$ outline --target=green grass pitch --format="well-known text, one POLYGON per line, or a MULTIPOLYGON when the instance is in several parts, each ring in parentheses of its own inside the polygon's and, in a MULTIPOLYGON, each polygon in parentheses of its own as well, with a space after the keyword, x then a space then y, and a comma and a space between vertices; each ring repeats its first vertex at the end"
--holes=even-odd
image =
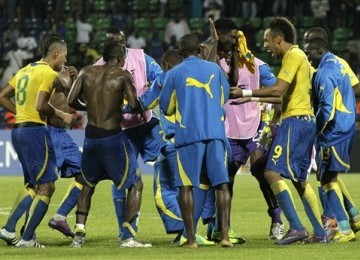
MULTIPOLYGON (((47 246, 43 249, 34 248, 28 249, 20 249, 6 246, 5 242, 0 241, 0 259, 360 259, 359 241, 341 244, 332 243, 326 244, 305 245, 300 243, 288 246, 280 246, 274 245, 274 241, 268 239, 270 220, 266 211, 266 206, 255 179, 249 175, 241 175, 236 177, 235 194, 232 206, 232 212, 231 216, 233 229, 248 241, 242 245, 237 245, 233 248, 224 249, 218 246, 208 247, 201 247, 194 250, 180 248, 170 243, 175 236, 166 234, 154 205, 152 190, 152 175, 144 175, 144 187, 143 200, 140 218, 138 240, 153 243, 153 248, 132 248, 128 249, 120 248, 117 237, 118 230, 111 198, 110 181, 104 181, 99 184, 93 197, 92 207, 87 224, 87 234, 84 248, 68 248, 71 242, 69 238, 63 237, 59 232, 51 230, 47 225, 48 220, 55 212, 71 180, 61 179, 56 182, 57 187, 47 214, 37 230, 38 241, 47 246)), ((22 184, 22 177, 0 177, 0 225, 4 225, 15 197, 22 184)), ((360 174, 344 174, 342 177, 348 188, 356 204, 360 206, 360 197, 358 185, 360 181, 360 174)), ((303 209, 299 198, 292 188, 294 200, 300 216, 305 226, 311 231, 311 227, 303 209)), ((75 223, 74 210, 67 220, 72 227, 75 223)), ((199 223, 198 232, 204 235, 206 231, 205 226, 199 223)), ((309 179, 316 191, 316 183, 313 173, 309 179)), ((23 223, 23 219, 19 221, 18 231, 23 223)), ((358 233, 356 238, 360 238, 358 233)))

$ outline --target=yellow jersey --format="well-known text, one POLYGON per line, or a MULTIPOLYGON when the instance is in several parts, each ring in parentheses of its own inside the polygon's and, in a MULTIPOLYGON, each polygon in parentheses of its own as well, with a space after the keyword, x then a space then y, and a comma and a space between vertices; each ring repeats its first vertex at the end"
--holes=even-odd
POLYGON ((277 77, 278 78, 285 81, 291 85, 289 87, 283 96, 282 111, 282 117, 283 119, 288 117, 300 115, 314 115, 311 100, 311 83, 312 73, 311 66, 305 54, 297 45, 293 45, 285 54, 282 60, 282 65, 279 73, 277 77))
POLYGON ((43 91, 51 93, 54 80, 58 77, 58 73, 53 70, 48 64, 44 62, 39 61, 37 62, 28 64, 27 66, 19 70, 13 78, 8 82, 15 90, 16 116, 16 123, 31 122, 41 123, 46 124, 46 117, 40 114, 36 109, 36 99, 39 91, 43 91))

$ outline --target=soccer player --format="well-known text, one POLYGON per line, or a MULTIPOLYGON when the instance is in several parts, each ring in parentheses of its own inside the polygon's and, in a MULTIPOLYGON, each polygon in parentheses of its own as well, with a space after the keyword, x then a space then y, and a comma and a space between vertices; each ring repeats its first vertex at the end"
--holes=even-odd
POLYGON ((282 178, 286 178, 292 181, 300 196, 309 219, 314 229, 314 236, 308 239, 307 242, 327 242, 326 233, 321 223, 321 218, 316 196, 308 181, 308 170, 311 160, 311 151, 315 140, 316 130, 315 117, 312 109, 310 93, 311 85, 311 66, 304 52, 295 44, 296 36, 296 31, 292 23, 284 17, 276 17, 270 21, 264 33, 264 48, 275 58, 281 59, 282 65, 276 82, 273 86, 256 90, 243 90, 237 87, 231 87, 230 96, 234 98, 243 97, 258 97, 275 98, 282 97, 282 122, 273 141, 266 166, 265 177, 269 183, 276 197, 281 208, 290 224, 290 228, 284 237, 276 242, 280 245, 289 244, 306 239, 310 236, 301 222, 294 205, 289 187, 282 178))
MULTIPOLYGON (((359 91, 360 91, 359 86, 359 80, 354 72, 349 65, 347 61, 340 57, 336 55, 335 56, 338 60, 343 66, 346 72, 349 76, 350 78, 351 84, 354 90, 356 96, 360 96, 359 91)), ((312 27, 305 31, 303 39, 304 43, 304 44, 308 41, 314 38, 318 37, 323 39, 328 42, 329 42, 328 35, 324 28, 318 27, 312 27)))
MULTIPOLYGON (((338 175, 337 180, 343 195, 345 207, 350 218, 350 223, 354 232, 360 231, 360 214, 359 210, 352 199, 342 179, 338 175)), ((336 227, 336 221, 330 207, 327 204, 323 197, 324 196, 324 192, 320 184, 318 190, 321 203, 323 207, 323 211, 322 220, 324 225, 326 229, 336 227)), ((335 55, 334 55, 337 60, 342 64, 343 68, 350 79, 351 85, 353 88, 355 96, 359 96, 359 80, 356 75, 352 70, 348 63, 343 59, 335 55)), ((328 42, 328 37, 327 33, 323 28, 319 27, 312 27, 307 30, 304 34, 304 45, 310 40, 314 38, 321 38, 328 42)), ((320 180, 320 176, 317 176, 319 182, 320 180)))
POLYGON ((313 101, 316 116, 317 132, 316 146, 320 151, 318 163, 322 188, 325 193, 325 199, 335 216, 337 221, 338 231, 331 241, 338 242, 346 242, 356 240, 355 235, 351 228, 348 216, 345 208, 343 195, 339 184, 337 178, 339 172, 347 172, 350 168, 350 154, 356 130, 356 104, 354 95, 351 84, 349 74, 343 73, 344 67, 335 56, 329 50, 329 45, 327 41, 322 38, 313 38, 305 42, 304 51, 312 65, 317 70, 313 77, 312 84, 313 101))
POLYGON ((180 190, 180 207, 188 240, 182 246, 192 248, 197 247, 195 237, 193 187, 199 187, 201 171, 206 172, 212 186, 216 188, 216 204, 220 221, 221 239, 220 243, 224 248, 233 246, 229 239, 228 231, 229 227, 230 201, 230 194, 228 188, 228 175, 226 165, 226 158, 224 116, 223 104, 228 100, 229 83, 221 69, 218 65, 201 59, 197 56, 200 46, 199 40, 195 35, 189 34, 182 37, 179 42, 179 53, 184 58, 183 62, 168 72, 164 82, 164 86, 160 98, 160 108, 165 115, 175 115, 175 142, 177 163, 176 167, 176 184, 180 190))
MULTIPOLYGON (((121 125, 124 131, 125 135, 129 138, 130 144, 136 153, 136 158, 140 154, 144 162, 155 161, 160 153, 160 149, 165 143, 162 138, 159 120, 154 116, 152 110, 147 110, 146 115, 147 121, 145 122, 137 115, 126 113, 121 121, 121 125)), ((152 82, 162 71, 160 67, 153 58, 145 54, 142 49, 131 49, 125 47, 125 36, 123 32, 116 28, 110 28, 107 32, 107 41, 116 41, 121 47, 125 49, 125 61, 123 68, 129 71, 132 74, 138 97, 147 90, 148 83, 152 82)), ((113 201, 118 222, 119 232, 119 238, 122 232, 125 214, 125 197, 126 195, 124 191, 119 191, 113 184, 112 191, 113 201)), ((68 190, 68 195, 61 205, 69 205, 62 208, 62 216, 66 217, 75 205, 74 203, 80 191, 80 187, 75 185, 71 185, 68 190)), ((57 220, 53 218, 48 223, 50 227, 55 228, 66 235, 70 228, 64 220, 57 220)), ((104 62, 102 58, 94 64, 103 66, 104 62)))
MULTIPOLYGON (((174 144, 175 115, 169 117, 165 116, 161 113, 160 118, 161 126, 164 137, 167 142, 161 149, 161 153, 159 157, 155 162, 154 167, 154 191, 155 203, 161 219, 165 227, 166 233, 170 234, 177 233, 177 237, 172 242, 181 244, 186 241, 186 232, 184 232, 184 224, 182 218, 178 201, 179 189, 175 185, 176 152, 174 144)), ((160 74, 152 84, 149 90, 139 98, 144 108, 149 109, 154 108, 158 103, 158 99, 162 89, 167 72, 182 61, 182 59, 177 50, 169 50, 162 56, 161 66, 165 73, 160 74)), ((196 226, 199 219, 203 212, 203 208, 209 186, 208 183, 201 183, 200 188, 194 187, 194 221, 196 226)), ((196 233, 196 240, 198 245, 214 245, 214 241, 209 241, 200 235, 196 233)), ((212 212, 211 217, 215 214, 212 212)))
MULTIPOLYGON (((225 126, 226 132, 230 145, 233 159, 236 163, 236 167, 229 167, 230 185, 230 193, 233 194, 233 187, 235 176, 241 165, 245 165, 250 156, 250 169, 252 174, 258 181, 265 200, 268 206, 268 213, 271 219, 270 234, 271 238, 281 239, 284 233, 284 225, 281 219, 281 210, 271 189, 263 174, 264 168, 263 162, 264 148, 260 146, 258 139, 265 125, 261 120, 261 115, 259 103, 253 102, 237 105, 232 104, 238 100, 232 100, 225 103, 226 115, 225 126)), ((271 71, 269 66, 260 60, 254 57, 248 49, 245 36, 238 30, 234 22, 230 19, 224 18, 219 18, 214 24, 219 39, 217 44, 219 63, 224 71, 228 74, 231 86, 237 86, 246 89, 258 89, 259 85, 264 86, 270 86, 275 84, 276 78, 271 71), (253 57, 246 62, 242 62, 242 67, 238 66, 239 60, 238 52, 244 57, 249 54, 253 57), (238 48, 238 46, 244 46, 244 48, 238 48), (240 33, 241 37, 237 34, 240 33)), ((204 43, 207 44, 212 40, 210 39, 204 43)))
POLYGON ((91 198, 98 182, 105 179, 111 179, 118 190, 128 189, 126 200, 125 220, 121 237, 121 247, 150 247, 152 244, 142 244, 134 239, 137 231, 137 217, 139 213, 143 186, 135 155, 120 125, 123 117, 122 112, 125 96, 129 104, 135 111, 142 112, 142 107, 136 96, 136 90, 132 82, 131 74, 120 67, 124 62, 124 49, 116 42, 109 42, 105 45, 103 53, 104 65, 96 66, 89 66, 82 69, 73 85, 68 97, 68 105, 73 106, 80 97, 85 101, 88 114, 88 122, 86 127, 82 163, 82 169, 85 182, 79 196, 77 205, 75 235, 71 247, 83 247, 86 232, 85 226, 91 203, 91 198))
MULTIPOLYGON (((74 207, 76 205, 78 196, 82 188, 83 180, 81 173, 81 161, 82 155, 77 144, 76 144, 67 131, 67 126, 62 122, 56 118, 48 118, 48 130, 49 130, 56 157, 57 167, 60 172, 62 178, 69 178, 74 177, 74 181, 69 187, 67 192, 56 212, 47 225, 61 232, 66 236, 74 237, 74 234, 66 222, 67 215, 74 207)), ((70 108, 67 104, 67 96, 70 90, 72 83, 78 74, 74 67, 66 67, 63 71, 59 73, 58 88, 60 90, 55 91, 50 101, 53 106, 69 113, 73 113, 74 109, 70 108)), ((80 106, 76 108, 84 110, 84 108, 80 106)))
POLYGON ((49 36, 44 40, 41 60, 30 64, 23 68, 14 76, 0 93, 0 104, 16 115, 16 122, 12 131, 12 142, 22 166, 23 170, 25 187, 18 195, 6 224, 0 233, 0 238, 4 240, 10 245, 15 245, 18 247, 45 247, 33 238, 35 230, 46 213, 51 198, 55 189, 55 181, 57 180, 56 165, 56 160, 50 136, 46 126, 46 121, 48 117, 59 117, 65 124, 70 125, 74 118, 69 114, 55 108, 49 104, 50 97, 53 91, 53 84, 66 61, 67 49, 66 44, 60 37, 54 36, 49 36), (15 231, 16 225, 21 216, 28 211, 30 212, 21 240, 17 242, 15 231), (15 105, 10 99, 15 96, 15 105))

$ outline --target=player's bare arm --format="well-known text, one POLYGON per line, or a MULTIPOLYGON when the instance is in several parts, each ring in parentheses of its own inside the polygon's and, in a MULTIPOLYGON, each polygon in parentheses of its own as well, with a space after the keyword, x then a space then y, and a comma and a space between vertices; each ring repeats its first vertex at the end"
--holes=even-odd
POLYGON ((279 79, 277 79, 276 84, 273 86, 256 90, 243 90, 240 88, 236 86, 237 87, 231 87, 230 90, 230 98, 249 97, 282 97, 283 95, 287 90, 290 84, 287 82, 283 80, 279 79))
POLYGON ((16 106, 14 102, 11 98, 14 97, 15 93, 15 89, 9 84, 8 84, 3 88, 1 89, 0 94, 0 105, 2 106, 11 112, 11 113, 16 114, 16 106))
POLYGON ((69 106, 75 109, 77 109, 77 105, 79 104, 79 99, 82 93, 82 83, 83 79, 84 69, 82 69, 79 74, 77 78, 73 84, 69 93, 67 101, 69 106))

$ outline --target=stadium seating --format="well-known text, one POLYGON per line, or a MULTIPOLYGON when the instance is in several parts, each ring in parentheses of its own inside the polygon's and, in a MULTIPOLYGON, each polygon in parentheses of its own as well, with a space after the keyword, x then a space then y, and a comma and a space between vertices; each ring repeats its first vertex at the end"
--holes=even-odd
POLYGON ((199 29, 203 29, 205 25, 205 21, 204 18, 193 18, 189 19, 189 25, 191 30, 194 31, 199 29))
POLYGON ((160 30, 164 30, 166 27, 168 23, 168 19, 164 17, 157 17, 151 22, 153 22, 153 26, 157 29, 160 30))
POLYGON ((152 21, 151 18, 147 17, 140 17, 135 19, 133 24, 134 28, 135 29, 140 31, 141 30, 148 30, 150 29, 152 25, 152 21))
POLYGON ((236 26, 240 28, 241 27, 244 25, 244 19, 240 17, 230 17, 230 18, 236 25, 236 26))
POLYGON ((303 16, 302 23, 302 27, 307 29, 308 28, 315 26, 315 18, 311 16, 305 16, 304 18, 303 16))
POLYGON ((352 37, 353 32, 349 28, 339 27, 337 29, 336 27, 334 31, 333 32, 333 39, 336 40, 347 40, 351 37, 352 37))
POLYGON ((259 17, 251 17, 249 20, 251 25, 256 29, 260 29, 262 25, 262 19, 259 17))

